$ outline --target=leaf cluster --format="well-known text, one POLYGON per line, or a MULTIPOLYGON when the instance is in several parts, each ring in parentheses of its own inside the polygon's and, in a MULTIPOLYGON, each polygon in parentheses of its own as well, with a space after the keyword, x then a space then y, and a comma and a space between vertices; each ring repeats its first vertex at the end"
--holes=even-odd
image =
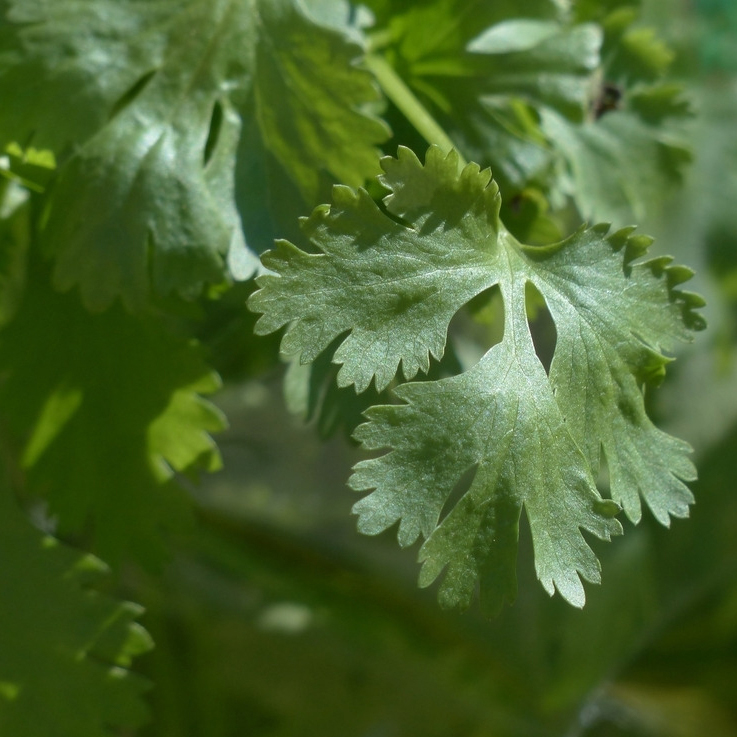
POLYGON ((679 129, 690 113, 679 88, 663 81, 671 53, 652 33, 637 26, 637 5, 621 0, 565 6, 553 0, 483 3, 476 0, 371 0, 361 7, 342 0, 0 0, 0 130, 0 559, 0 731, 84 735, 137 727, 143 721, 142 682, 127 669, 151 644, 135 620, 142 610, 95 593, 105 561, 119 575, 157 569, 203 509, 197 485, 200 474, 223 466, 213 435, 226 427, 224 412, 204 398, 228 383, 268 380, 279 373, 279 351, 289 362, 284 385, 288 405, 327 436, 342 428, 374 456, 356 464, 349 486, 366 494, 355 506, 360 531, 374 535, 397 524, 402 547, 422 539, 420 584, 438 580, 441 604, 466 607, 478 591, 487 612, 515 598, 517 544, 522 511, 530 523, 536 573, 546 591, 582 607, 585 581, 599 582, 601 567, 586 534, 606 540, 622 531, 618 512, 638 523, 645 505, 662 524, 687 515, 695 473, 687 444, 656 428, 646 413, 644 390, 660 382, 676 346, 704 327, 700 298, 681 287, 692 273, 661 256, 645 257, 650 240, 625 226, 677 178, 689 157, 679 129), (549 356, 544 358, 535 314, 549 314, 549 356), (612 221, 616 226, 582 224, 584 219, 612 221))

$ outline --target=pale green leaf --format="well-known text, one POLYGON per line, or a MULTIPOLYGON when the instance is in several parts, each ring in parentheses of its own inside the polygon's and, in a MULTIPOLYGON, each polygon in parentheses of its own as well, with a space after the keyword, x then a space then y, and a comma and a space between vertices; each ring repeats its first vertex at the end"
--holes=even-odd
POLYGON ((445 569, 441 602, 468 605, 480 577, 481 597, 492 610, 513 596, 518 517, 524 507, 531 526, 537 574, 550 594, 556 589, 577 607, 585 601, 581 579, 599 581, 598 564, 580 530, 607 539, 622 529, 612 517, 621 503, 630 519, 639 520, 641 496, 661 522, 686 514, 692 497, 683 482, 695 478, 687 445, 655 429, 645 413, 641 386, 659 380, 668 361, 661 353, 703 326, 700 298, 675 288, 692 274, 661 259, 639 262, 650 241, 627 230, 609 234, 607 225, 584 230, 546 248, 521 245, 499 222, 500 197, 489 173, 471 164, 458 173, 458 157, 431 147, 424 166, 406 148, 383 162, 387 215, 363 192, 336 187, 334 205, 318 208, 303 225, 318 253, 308 254, 283 241, 263 258, 274 274, 261 277, 249 306, 263 314, 256 328, 266 333, 288 324, 282 349, 311 362, 334 339, 341 338, 332 360, 342 365, 337 382, 363 389, 374 379, 379 389, 391 382, 400 363, 407 379, 426 369, 429 354, 441 357, 450 319, 472 296, 498 285, 504 305, 504 337, 467 373, 437 381, 404 385, 395 390, 403 405, 373 407, 355 436, 370 450, 391 449, 386 455, 358 464, 350 483, 357 491, 374 491, 355 506, 361 531, 375 534, 399 522, 399 541, 404 546, 424 537, 422 584, 431 582, 445 569), (541 292, 555 322, 557 341, 549 378, 535 352, 526 314, 527 283, 541 292), (612 501, 603 500, 596 487, 602 446, 610 469, 612 501), (448 499, 463 476, 472 471, 473 481, 456 505, 448 507, 448 499))
POLYGON ((506 53, 530 50, 542 42, 557 35, 559 28, 558 24, 553 21, 530 19, 517 19, 499 23, 488 28, 479 36, 469 42, 466 48, 472 52, 478 52, 490 54, 506 53))
POLYGON ((683 166, 692 159, 690 152, 684 143, 658 124, 651 124, 633 110, 618 110, 605 114, 600 120, 574 124, 550 109, 543 109, 541 113, 541 125, 546 134, 554 141, 565 160, 570 176, 560 179, 560 189, 575 200, 584 218, 625 224, 634 219, 643 219, 652 203, 654 193, 671 188, 680 179, 683 166))

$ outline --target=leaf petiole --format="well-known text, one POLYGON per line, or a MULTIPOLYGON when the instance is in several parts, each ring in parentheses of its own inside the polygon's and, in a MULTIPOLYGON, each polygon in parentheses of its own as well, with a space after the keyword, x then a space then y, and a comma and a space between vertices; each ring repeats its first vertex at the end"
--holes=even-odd
MULTIPOLYGON (((374 54, 368 54, 365 59, 366 66, 375 76, 382 90, 388 97, 429 144, 435 144, 445 153, 457 148, 445 131, 397 73, 390 63, 384 57, 374 54)), ((467 162, 459 153, 459 169, 463 168, 467 162)))

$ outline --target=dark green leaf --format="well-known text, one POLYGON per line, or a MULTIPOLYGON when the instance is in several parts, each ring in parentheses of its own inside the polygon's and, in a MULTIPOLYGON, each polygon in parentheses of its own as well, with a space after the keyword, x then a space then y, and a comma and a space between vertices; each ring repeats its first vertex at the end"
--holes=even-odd
MULTIPOLYGON (((230 270, 238 279, 250 276, 259 264, 254 254, 268 243, 245 243, 234 195, 234 165, 241 126, 247 130, 250 146, 263 147, 275 157, 307 203, 314 204, 320 190, 338 179, 356 185, 377 172, 375 144, 387 136, 385 126, 362 109, 378 96, 368 73, 354 65, 362 50, 344 31, 315 24, 294 0, 153 2, 65 0, 5 1, 0 7, 4 18, 0 64, 0 96, 14 103, 0 118, 0 143, 7 141, 53 149, 66 160, 53 193, 45 233, 47 250, 56 257, 55 284, 63 290, 79 284, 86 305, 101 310, 120 295, 130 309, 148 305, 153 293, 195 296, 205 284, 222 281, 230 270), (255 126, 242 118, 255 116, 255 126)), ((265 182, 250 182, 250 188, 262 189, 265 182)))
POLYGON ((143 679, 128 671, 132 658, 150 649, 152 644, 146 631, 133 620, 143 612, 140 606, 125 602, 117 602, 86 589, 105 572, 105 565, 96 558, 76 552, 34 529, 16 507, 4 483, 0 491, 0 653, 0 732, 17 737, 103 735, 113 728, 136 728, 146 721, 147 711, 140 695, 147 685, 143 679))
POLYGON ((44 272, 35 271, 15 319, 0 334, 1 366, 4 380, 0 388, 0 402, 5 420, 21 450, 21 462, 28 471, 29 491, 46 495, 63 532, 92 530, 94 549, 114 564, 129 554, 146 561, 158 561, 165 552, 162 530, 180 527, 189 515, 186 497, 173 479, 175 473, 219 468, 219 455, 209 433, 223 428, 222 415, 198 395, 218 388, 218 378, 207 368, 196 345, 169 335, 155 320, 131 317, 119 305, 100 315, 91 315, 80 305, 76 294, 58 295, 44 283, 44 272))

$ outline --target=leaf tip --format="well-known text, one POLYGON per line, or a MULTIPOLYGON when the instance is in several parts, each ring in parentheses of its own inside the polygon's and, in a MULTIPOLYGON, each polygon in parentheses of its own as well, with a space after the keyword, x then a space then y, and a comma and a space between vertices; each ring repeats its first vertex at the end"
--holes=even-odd
POLYGON ((611 519, 615 517, 620 513, 622 509, 620 505, 611 499, 598 499, 594 501, 593 507, 596 513, 607 519, 611 519))
MULTIPOLYGON (((586 600, 585 590, 579 573, 575 571, 567 571, 561 576, 549 581, 541 580, 543 587, 550 596, 553 596, 556 590, 566 602, 576 608, 581 609, 585 606, 586 600)), ((600 583, 600 577, 597 575, 592 583, 600 583)))

